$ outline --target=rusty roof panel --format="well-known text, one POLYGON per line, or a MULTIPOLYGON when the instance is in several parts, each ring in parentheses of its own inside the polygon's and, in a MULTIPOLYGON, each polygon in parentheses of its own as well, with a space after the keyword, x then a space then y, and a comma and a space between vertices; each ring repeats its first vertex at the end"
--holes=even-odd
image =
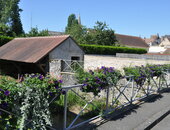
POLYGON ((139 47, 144 48, 148 48, 149 46, 143 39, 139 37, 126 35, 116 34, 116 38, 120 44, 127 46, 139 47))
POLYGON ((23 62, 31 63, 35 63, 39 61, 41 59, 51 51, 66 40, 68 37, 69 39, 69 35, 63 35, 61 36, 55 36, 43 37, 39 37, 21 38, 16 38, 8 43, 1 47, 0 48, 0 59, 7 60, 23 62))

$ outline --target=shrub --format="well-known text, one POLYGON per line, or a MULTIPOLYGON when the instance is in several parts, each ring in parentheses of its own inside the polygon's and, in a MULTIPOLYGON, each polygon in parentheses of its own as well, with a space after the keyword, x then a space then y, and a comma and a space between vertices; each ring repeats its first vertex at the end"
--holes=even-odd
POLYGON ((139 48, 135 48, 121 47, 107 46, 97 45, 81 44, 79 45, 82 47, 86 54, 99 54, 112 55, 116 55, 116 53, 127 53, 142 54, 147 53, 146 49, 139 48))
POLYGON ((5 44, 13 39, 13 37, 4 36, 0 36, 0 46, 4 45, 5 44))
POLYGON ((165 74, 165 71, 169 70, 170 66, 165 64, 166 65, 156 65, 148 64, 145 66, 141 65, 143 66, 127 67, 125 67, 123 68, 126 76, 134 76, 134 81, 135 81, 137 85, 142 86, 145 82, 146 80, 149 84, 150 83, 150 79, 153 79, 154 77, 158 78, 162 76, 161 75, 165 74))
POLYGON ((101 66, 103 67, 97 69, 93 71, 91 70, 88 72, 82 71, 78 72, 77 76, 76 76, 79 82, 79 83, 83 84, 82 91, 85 92, 91 92, 96 96, 98 95, 101 90, 106 89, 106 87, 110 84, 114 84, 114 86, 121 77, 121 75, 120 71, 117 70, 112 67, 108 68, 108 67, 101 66))
POLYGON ((22 76, 18 82, 15 80, 2 75, 0 78, 0 108, 1 108, 7 111, 14 113, 19 116, 10 115, 2 111, 0 111, 0 128, 5 130, 7 123, 9 128, 14 129, 20 128, 21 130, 26 128, 39 129, 45 129, 46 125, 51 125, 49 107, 49 102, 54 98, 56 94, 59 94, 64 93, 61 88, 61 85, 62 81, 60 80, 55 79, 48 76, 44 77, 43 75, 37 74, 31 74, 33 75, 28 75, 22 76), (32 121, 28 124, 30 125, 25 126, 25 123, 26 125, 30 119, 32 121))

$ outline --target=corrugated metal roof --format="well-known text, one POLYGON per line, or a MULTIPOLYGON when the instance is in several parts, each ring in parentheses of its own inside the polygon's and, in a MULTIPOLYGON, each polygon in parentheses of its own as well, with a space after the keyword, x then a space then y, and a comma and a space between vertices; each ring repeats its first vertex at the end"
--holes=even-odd
POLYGON ((16 38, 13 40, 4 45, 5 46, 0 47, 0 59, 14 61, 24 62, 29 63, 35 63, 37 62, 41 59, 51 51, 66 40, 68 37, 69 39, 69 35, 63 35, 61 36, 57 36, 39 37, 19 38, 16 38))
POLYGON ((116 38, 119 42, 121 45, 129 46, 136 47, 147 48, 150 46, 148 45, 147 44, 142 38, 134 36, 124 35, 120 34, 116 34, 116 38))

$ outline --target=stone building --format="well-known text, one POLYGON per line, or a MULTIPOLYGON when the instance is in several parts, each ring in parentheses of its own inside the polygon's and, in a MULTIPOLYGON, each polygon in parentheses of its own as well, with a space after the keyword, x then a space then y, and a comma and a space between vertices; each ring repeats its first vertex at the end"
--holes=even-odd
POLYGON ((53 73, 57 70, 63 71, 62 70, 62 69, 64 65, 62 61, 64 60, 68 60, 70 61, 74 60, 83 61, 84 59, 84 53, 83 51, 75 41, 68 35, 62 35, 60 36, 36 37, 22 38, 16 38, 13 40, 4 45, 4 46, 0 47, 0 69, 1 73, 4 73, 8 75, 17 76, 18 74, 33 73, 40 73, 44 74, 49 73, 53 73))

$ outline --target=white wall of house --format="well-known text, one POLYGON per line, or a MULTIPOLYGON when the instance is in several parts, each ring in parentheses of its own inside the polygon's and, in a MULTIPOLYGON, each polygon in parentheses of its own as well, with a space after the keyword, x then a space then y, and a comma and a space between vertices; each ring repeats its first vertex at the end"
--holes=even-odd
POLYGON ((162 53, 167 49, 165 47, 155 46, 150 46, 148 52, 149 53, 162 53))
POLYGON ((49 54, 49 58, 50 60, 57 59, 71 60, 71 57, 79 57, 82 62, 84 59, 84 53, 76 43, 70 38, 69 38, 51 52, 49 54))
POLYGON ((170 48, 170 40, 169 42, 168 38, 165 37, 162 41, 159 46, 162 47, 170 48))

